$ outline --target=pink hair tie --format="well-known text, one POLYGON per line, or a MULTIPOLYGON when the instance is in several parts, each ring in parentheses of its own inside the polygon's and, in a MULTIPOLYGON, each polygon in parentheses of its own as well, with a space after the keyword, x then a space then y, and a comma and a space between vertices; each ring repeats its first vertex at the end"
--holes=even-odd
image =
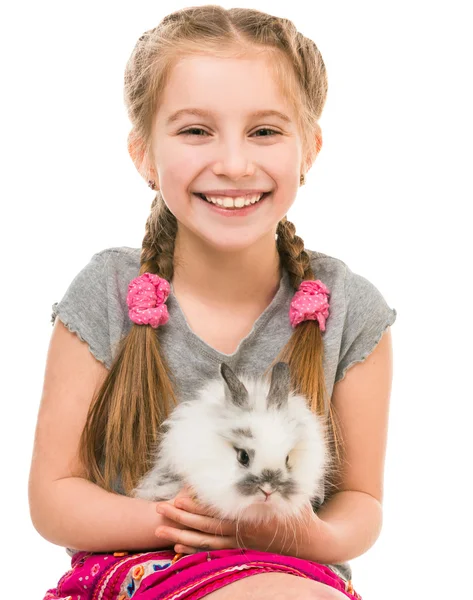
POLYGON ((167 306, 164 304, 170 292, 170 285, 168 281, 155 274, 146 272, 130 282, 128 287, 127 302, 129 309, 129 317, 134 323, 142 325, 150 325, 155 328, 166 323, 169 317, 167 306))
POLYGON ((307 320, 317 320, 321 331, 325 331, 325 322, 329 315, 329 309, 328 296, 330 293, 327 287, 319 280, 304 280, 301 283, 291 302, 289 313, 290 321, 293 329, 300 323, 307 320))

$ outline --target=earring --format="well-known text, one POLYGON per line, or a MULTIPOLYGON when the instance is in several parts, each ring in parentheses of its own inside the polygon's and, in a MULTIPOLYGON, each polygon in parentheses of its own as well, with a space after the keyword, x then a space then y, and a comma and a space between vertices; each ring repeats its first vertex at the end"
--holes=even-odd
POLYGON ((301 174, 300 179, 300 185, 304 185, 305 183, 305 175, 303 174, 301 174))

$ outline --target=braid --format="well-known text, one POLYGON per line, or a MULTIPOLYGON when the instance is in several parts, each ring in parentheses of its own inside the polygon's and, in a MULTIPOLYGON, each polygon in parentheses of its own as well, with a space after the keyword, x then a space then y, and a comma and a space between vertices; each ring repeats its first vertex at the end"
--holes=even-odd
POLYGON ((303 239, 296 235, 296 229, 293 223, 285 217, 278 222, 277 231, 277 247, 279 255, 283 264, 289 273, 292 286, 297 290, 302 280, 314 280, 314 274, 310 262, 309 256, 305 250, 303 239))
MULTIPOLYGON (((311 320, 302 323, 297 326, 290 339, 271 364, 265 373, 268 378, 270 371, 276 362, 281 361, 287 362, 290 366, 292 383, 294 391, 305 395, 308 399, 311 409, 326 419, 327 426, 326 435, 336 460, 331 464, 331 469, 326 479, 327 490, 329 494, 337 489, 337 480, 342 459, 343 443, 337 416, 327 393, 323 366, 324 348, 322 334, 317 322, 311 320)), ((304 242, 296 233, 296 227, 285 217, 277 224, 277 240, 276 244, 281 261, 289 274, 292 286, 297 289, 302 281, 315 279, 309 256, 304 247, 304 242)))
POLYGON ((145 228, 145 234, 142 243, 140 275, 146 272, 158 274, 169 282, 173 279, 174 267, 173 262, 175 241, 177 232, 177 221, 175 217, 168 208, 164 201, 159 191, 152 202, 150 214, 147 220, 145 228))
MULTIPOLYGON (((133 324, 127 335, 121 339, 109 375, 91 405, 81 441, 81 456, 88 469, 88 479, 113 492, 112 484, 120 475, 123 488, 128 495, 139 479, 148 469, 152 460, 152 448, 159 440, 161 423, 166 419, 177 404, 175 392, 175 380, 164 357, 157 332, 150 326, 141 326, 133 324)), ((164 202, 159 192, 152 203, 150 216, 147 220, 142 244, 140 274, 147 272, 158 274, 170 282, 173 275, 173 257, 177 226, 177 221, 164 202)))

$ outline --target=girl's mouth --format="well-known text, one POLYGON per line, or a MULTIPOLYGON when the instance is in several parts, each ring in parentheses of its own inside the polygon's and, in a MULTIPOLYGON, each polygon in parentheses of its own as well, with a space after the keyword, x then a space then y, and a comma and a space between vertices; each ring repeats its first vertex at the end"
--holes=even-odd
POLYGON ((257 209, 257 208, 272 192, 267 192, 258 197, 249 198, 245 199, 245 203, 242 207, 243 198, 237 199, 237 206, 234 205, 234 198, 227 197, 225 198, 221 197, 211 201, 202 194, 198 193, 192 194, 203 200, 210 209, 226 216, 244 216, 257 209), (225 206, 224 203, 227 204, 231 204, 231 206, 225 206))

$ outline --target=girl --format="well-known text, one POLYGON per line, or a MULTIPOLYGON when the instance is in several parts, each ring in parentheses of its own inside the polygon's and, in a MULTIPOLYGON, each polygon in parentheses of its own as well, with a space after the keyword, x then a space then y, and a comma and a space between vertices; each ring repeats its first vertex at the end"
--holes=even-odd
POLYGON ((72 557, 71 568, 43 600, 211 598, 217 600, 236 597, 296 599, 361 598, 353 588, 350 561, 373 546, 381 530, 384 456, 392 364, 390 329, 397 315, 374 286, 339 259, 306 249, 285 215, 323 143, 319 121, 328 91, 325 66, 317 46, 298 32, 292 22, 253 10, 204 6, 177 11, 139 38, 125 70, 125 99, 132 125, 128 150, 139 172, 156 192, 141 248, 117 247, 98 252, 74 278, 61 302, 53 304, 53 325, 29 482, 30 515, 37 531, 53 543, 65 546, 72 557), (157 440, 157 429, 178 402, 189 400, 204 381, 217 376, 221 362, 255 376, 267 373, 280 359, 290 364, 294 387, 307 396, 312 410, 326 418, 337 469, 327 478, 323 504, 310 508, 309 523, 291 522, 291 536, 273 525, 239 529, 238 546, 235 522, 215 520, 185 487, 171 502, 149 502, 129 495, 150 464, 149 446, 157 440), (132 291, 139 285, 144 290, 139 305, 132 291))

